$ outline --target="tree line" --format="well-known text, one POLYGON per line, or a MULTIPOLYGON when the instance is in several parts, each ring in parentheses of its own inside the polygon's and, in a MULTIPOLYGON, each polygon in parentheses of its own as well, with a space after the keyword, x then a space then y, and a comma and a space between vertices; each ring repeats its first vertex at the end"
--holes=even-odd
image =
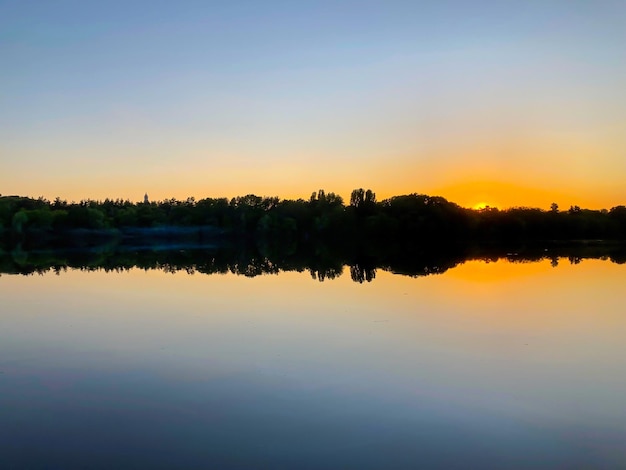
POLYGON ((442 197, 414 194, 396 196, 379 201, 372 190, 354 189, 347 204, 340 195, 322 190, 312 193, 309 199, 294 200, 248 195, 234 198, 174 199, 137 203, 122 199, 88 200, 70 203, 57 197, 54 201, 15 196, 0 197, 0 231, 5 241, 48 240, 79 232, 86 234, 160 234, 167 239, 184 233, 188 237, 246 238, 267 247, 323 242, 334 246, 396 244, 405 245, 423 241, 434 242, 461 242, 496 243, 529 240, 570 240, 589 239, 626 240, 626 207, 621 205, 605 210, 589 210, 574 206, 561 211, 555 203, 549 210, 521 207, 501 210, 489 207, 478 210, 464 208, 442 197))

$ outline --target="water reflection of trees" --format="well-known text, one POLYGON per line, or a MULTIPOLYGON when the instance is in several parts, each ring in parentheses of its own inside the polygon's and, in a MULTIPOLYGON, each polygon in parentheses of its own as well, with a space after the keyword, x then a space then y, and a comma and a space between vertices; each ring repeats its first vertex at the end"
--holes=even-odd
POLYGON ((89 271, 119 272, 133 269, 158 270, 170 273, 185 272, 189 274, 224 274, 229 273, 249 277, 290 271, 297 272, 308 272, 312 278, 321 282, 338 278, 348 270, 353 281, 359 283, 370 282, 374 280, 379 269, 397 274, 416 277, 443 273, 468 260, 483 260, 493 262, 504 260, 514 263, 525 263, 546 260, 555 268, 565 262, 577 264, 586 259, 601 259, 621 264, 626 263, 626 246, 617 244, 588 243, 573 245, 555 245, 544 247, 525 247, 514 250, 494 247, 488 249, 465 246, 424 246, 419 249, 391 247, 387 250, 349 250, 340 255, 331 252, 324 247, 311 247, 286 253, 271 252, 248 246, 210 247, 177 247, 171 250, 164 247, 93 247, 81 250, 48 250, 28 251, 17 248, 10 251, 0 251, 0 273, 21 274, 43 274, 49 272, 59 275, 70 269, 89 271))
POLYGON ((376 268, 372 267, 366 267, 356 264, 350 267, 350 272, 351 278, 354 282, 363 283, 364 281, 371 282, 376 276, 376 268))

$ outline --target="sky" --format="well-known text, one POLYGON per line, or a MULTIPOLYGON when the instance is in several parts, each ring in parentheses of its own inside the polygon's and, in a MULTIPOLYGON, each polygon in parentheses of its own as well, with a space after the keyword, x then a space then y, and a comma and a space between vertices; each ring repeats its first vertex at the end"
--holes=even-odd
POLYGON ((0 0, 0 193, 73 200, 115 198, 142 200, 146 191, 151 199, 225 197, 249 194, 304 199, 320 188, 349 198, 352 188, 372 188, 379 200, 399 194, 420 193, 442 196, 469 208, 481 205, 549 207, 552 202, 567 207, 609 208, 626 202, 626 5, 623 0, 501 1, 292 1, 56 1, 0 0))

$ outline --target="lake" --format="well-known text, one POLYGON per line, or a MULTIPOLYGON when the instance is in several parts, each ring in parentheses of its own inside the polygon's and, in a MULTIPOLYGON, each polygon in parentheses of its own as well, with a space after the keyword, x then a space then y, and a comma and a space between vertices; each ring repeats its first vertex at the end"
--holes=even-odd
POLYGON ((143 468, 287 469, 544 468, 626 468, 626 266, 601 259, 570 260, 560 257, 532 262, 466 260, 440 274, 410 277, 379 269, 361 277, 347 266, 321 282, 308 272, 288 271, 249 277, 226 272, 205 275, 193 269, 170 272, 162 269, 82 270, 46 270, 29 276, 2 274, 0 278, 0 465, 2 469, 143 468))

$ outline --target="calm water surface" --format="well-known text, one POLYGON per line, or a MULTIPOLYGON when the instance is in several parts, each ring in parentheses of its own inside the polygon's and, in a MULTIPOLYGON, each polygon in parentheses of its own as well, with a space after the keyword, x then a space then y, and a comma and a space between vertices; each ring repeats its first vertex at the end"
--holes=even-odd
POLYGON ((441 275, 412 278, 379 271, 373 283, 354 284, 348 275, 322 283, 301 272, 248 278, 234 275, 207 275, 138 270, 119 273, 69 271, 60 275, 0 276, 0 469, 113 468, 355 468, 626 468, 626 266, 599 260, 587 260, 572 266, 565 259, 554 269, 548 261, 521 264, 471 261, 441 275))

